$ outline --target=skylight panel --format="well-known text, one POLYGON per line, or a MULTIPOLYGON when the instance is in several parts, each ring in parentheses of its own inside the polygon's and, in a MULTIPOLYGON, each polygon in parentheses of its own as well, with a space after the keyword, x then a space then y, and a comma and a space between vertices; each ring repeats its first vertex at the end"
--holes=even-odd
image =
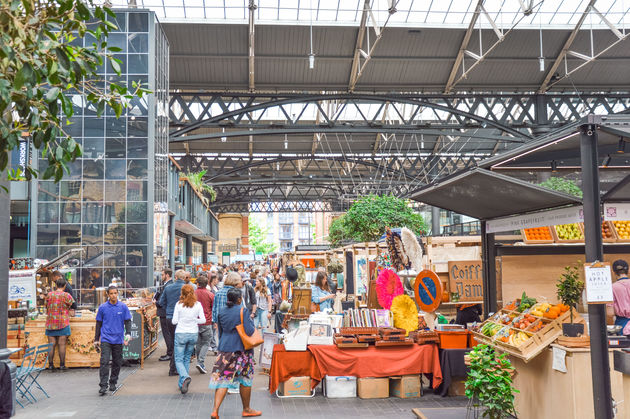
POLYGON ((424 23, 426 19, 427 13, 426 11, 422 12, 410 12, 407 21, 408 24, 413 24, 411 25, 417 24, 424 23))
POLYGON ((246 19, 245 7, 226 7, 225 10, 227 20, 232 19, 246 19))
POLYGON ((186 8, 195 7, 204 7, 204 0, 185 0, 185 2, 184 3, 186 8))
POLYGON ((351 10, 339 10, 338 12, 337 21, 342 22, 355 22, 356 12, 357 11, 351 10))
POLYGON ((279 10, 278 17, 279 15, 279 20, 283 20, 296 21, 298 17, 297 9, 295 8, 280 8, 279 10))
POLYGON ((443 12, 429 12, 426 21, 426 23, 432 23, 436 24, 443 23, 447 13, 443 12))
POLYGON ((258 10, 258 19, 262 21, 273 21, 277 19, 277 8, 261 7, 258 10))
POLYGON ((206 7, 217 8, 223 8, 224 6, 224 0, 205 0, 205 5, 206 7))
POLYGON ((336 9, 332 10, 320 9, 318 13, 318 17, 317 20, 321 22, 334 22, 336 18, 337 13, 336 9))
POLYGON ((161 0, 144 0, 144 6, 147 7, 162 7, 163 5, 163 1, 161 0))
POLYGON ((185 12, 183 7, 166 7, 166 16, 169 18, 181 18, 186 17, 185 12))

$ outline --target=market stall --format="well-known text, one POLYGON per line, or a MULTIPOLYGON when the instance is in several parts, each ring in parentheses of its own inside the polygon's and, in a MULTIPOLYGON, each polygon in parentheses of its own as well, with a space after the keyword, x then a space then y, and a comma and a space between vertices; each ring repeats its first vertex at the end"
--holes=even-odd
MULTIPOLYGON (((594 264, 628 252, 627 246, 617 239, 625 233, 625 222, 601 224, 602 212, 599 193, 598 153, 609 154, 630 137, 627 121, 612 117, 602 118, 590 115, 579 123, 480 164, 477 168, 465 171, 422 189, 413 198, 419 201, 481 219, 484 304, 484 312, 493 313, 502 307, 497 304, 502 293, 504 301, 521 295, 524 289, 538 298, 547 300, 552 307, 557 302, 556 287, 560 273, 568 266, 576 266, 579 259, 590 263, 578 265, 581 276, 590 267, 606 270, 605 265, 594 264), (498 173, 502 170, 512 170, 556 167, 558 162, 582 170, 583 207, 580 199, 553 191, 498 173), (494 233, 521 230, 525 242, 520 246, 496 246, 494 233)), ((588 305, 588 335, 581 338, 591 348, 563 353, 566 358, 581 359, 581 368, 562 368, 563 372, 556 371, 554 363, 543 363, 546 356, 560 348, 550 349, 550 345, 562 334, 563 323, 555 317, 536 332, 529 328, 546 318, 537 315, 527 324, 517 317, 523 314, 532 315, 530 310, 505 320, 510 324, 487 325, 478 340, 491 345, 497 353, 507 353, 515 368, 514 386, 521 391, 515 396, 520 417, 539 417, 543 410, 546 417, 557 417, 558 413, 549 413, 530 399, 535 396, 556 406, 570 406, 571 411, 590 417, 595 413, 612 418, 612 396, 620 392, 620 380, 610 379, 610 365, 605 324, 605 307, 600 303, 588 305), (548 384, 560 377, 564 382, 555 384, 571 391, 552 390, 548 384), (520 410, 529 403, 526 415, 520 410), (584 387, 586 393, 580 393, 580 386, 584 387)), ((604 205, 603 221, 610 221, 612 209, 604 205)), ((622 208, 616 216, 629 213, 622 208)))

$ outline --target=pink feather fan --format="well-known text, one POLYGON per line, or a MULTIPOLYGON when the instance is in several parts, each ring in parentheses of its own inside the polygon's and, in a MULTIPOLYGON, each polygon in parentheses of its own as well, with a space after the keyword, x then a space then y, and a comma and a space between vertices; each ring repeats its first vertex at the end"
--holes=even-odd
POLYGON ((398 275, 392 269, 385 269, 378 275, 376 283, 376 291, 379 304, 385 309, 389 310, 392 304, 392 301, 395 297, 404 293, 404 287, 398 275))

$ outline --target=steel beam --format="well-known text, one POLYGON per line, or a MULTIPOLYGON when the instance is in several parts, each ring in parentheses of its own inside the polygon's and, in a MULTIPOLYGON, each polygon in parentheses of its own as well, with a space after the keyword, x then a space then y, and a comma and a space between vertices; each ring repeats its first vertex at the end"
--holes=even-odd
POLYGON ((565 57, 576 37, 591 8, 596 2, 596 0, 590 0, 586 8, 580 17, 574 28, 567 38, 561 50, 553 64, 547 73, 543 81, 538 90, 538 93, 543 93, 548 90, 550 81, 555 74, 562 61, 565 57))
POLYGON ((254 0, 249 0, 249 23, 248 50, 248 77, 249 91, 252 92, 255 90, 255 25, 254 21, 255 17, 255 11, 257 7, 254 0))
POLYGON ((468 27, 461 44, 453 66, 450 73, 449 77, 444 90, 445 93, 450 93, 454 86, 455 78, 458 72, 463 60, 464 54, 468 47, 473 31, 481 10, 484 0, 478 0, 475 10, 472 16, 468 27))

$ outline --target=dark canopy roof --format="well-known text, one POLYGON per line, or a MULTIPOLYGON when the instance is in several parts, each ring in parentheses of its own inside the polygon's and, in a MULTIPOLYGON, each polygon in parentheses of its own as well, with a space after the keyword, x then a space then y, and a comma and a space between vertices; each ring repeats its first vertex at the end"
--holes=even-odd
POLYGON ((479 167, 490 169, 540 168, 549 169, 553 160, 558 168, 580 168, 580 126, 586 124, 593 124, 597 126, 598 134, 598 152, 600 164, 607 167, 628 168, 628 160, 630 156, 630 114, 601 116, 590 115, 536 140, 528 142, 524 145, 480 162, 479 167), (608 161, 604 161, 609 156, 608 161))
POLYGON ((581 204, 581 200, 572 196, 557 192, 497 173, 480 168, 476 168, 452 176, 422 189, 416 194, 412 196, 414 200, 476 218, 484 220, 575 204, 581 204))
POLYGON ((606 193, 602 198, 602 202, 630 202, 630 174, 621 181, 606 193))

